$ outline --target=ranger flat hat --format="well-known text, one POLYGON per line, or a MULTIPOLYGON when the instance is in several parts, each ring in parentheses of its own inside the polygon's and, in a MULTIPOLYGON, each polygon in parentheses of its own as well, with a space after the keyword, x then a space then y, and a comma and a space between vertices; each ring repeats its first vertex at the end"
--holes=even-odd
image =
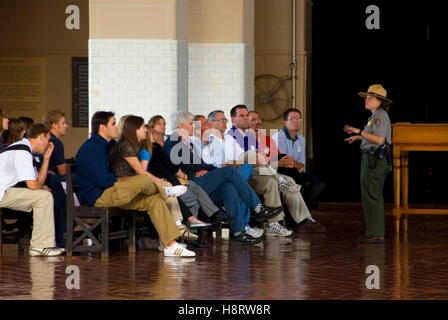
POLYGON ((367 95, 372 95, 383 101, 388 103, 391 104, 392 102, 391 100, 386 98, 387 96, 387 92, 383 87, 381 84, 373 84, 375 85, 371 85, 368 89, 367 92, 360 92, 358 93, 360 97, 366 98, 367 95))

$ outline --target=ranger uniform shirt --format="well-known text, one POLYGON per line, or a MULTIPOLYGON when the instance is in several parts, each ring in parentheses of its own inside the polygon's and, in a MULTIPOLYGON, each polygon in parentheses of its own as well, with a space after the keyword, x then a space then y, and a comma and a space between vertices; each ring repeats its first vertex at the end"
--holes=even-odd
MULTIPOLYGON (((368 120, 367 124, 363 130, 368 133, 383 137, 387 143, 391 144, 391 129, 390 120, 387 112, 381 108, 377 108, 368 120)), ((360 148, 363 149, 370 149, 371 147, 378 148, 380 145, 373 143, 369 141, 363 137, 362 142, 360 148)))

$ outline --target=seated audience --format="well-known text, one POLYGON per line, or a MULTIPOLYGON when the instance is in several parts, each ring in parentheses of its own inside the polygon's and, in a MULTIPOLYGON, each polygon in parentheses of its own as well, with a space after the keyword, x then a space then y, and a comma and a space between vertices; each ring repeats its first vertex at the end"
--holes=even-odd
MULTIPOLYGON (((109 156, 111 167, 116 177, 128 177, 136 175, 146 175, 158 186, 172 187, 172 185, 164 180, 153 175, 142 168, 137 155, 141 147, 142 142, 146 137, 147 130, 143 118, 131 115, 123 121, 122 133, 117 142, 111 150, 109 156)), ((197 240, 197 235, 192 234, 185 225, 181 223, 183 219, 180 206, 177 198, 170 197, 165 201, 183 237, 187 240, 197 240)))
POLYGON ((184 216, 188 221, 192 228, 203 227, 211 225, 198 219, 199 208, 209 217, 218 212, 219 210, 203 189, 194 182, 188 179, 185 173, 175 165, 171 161, 169 157, 165 152, 163 148, 164 139, 159 139, 160 144, 154 141, 154 134, 164 135, 165 131, 165 126, 160 126, 161 120, 165 123, 163 117, 157 115, 153 117, 148 121, 146 138, 143 142, 143 145, 139 152, 138 156, 143 169, 148 171, 157 177, 165 179, 174 186, 182 184, 180 178, 184 184, 188 184, 187 192, 178 198, 188 207, 190 214, 184 216))
POLYGON ((178 111, 172 115, 172 126, 174 130, 173 134, 165 141, 164 148, 169 155, 172 162, 179 165, 180 169, 192 180, 204 189, 213 201, 218 202, 223 201, 226 209, 225 213, 225 217, 230 219, 230 238, 231 242, 252 244, 257 243, 262 239, 253 237, 246 233, 243 213, 239 204, 239 198, 241 198, 249 208, 252 208, 256 219, 261 222, 276 216, 281 212, 282 207, 272 208, 263 206, 258 197, 234 167, 230 166, 223 168, 218 168, 203 161, 200 154, 195 151, 190 138, 193 134, 193 116, 190 112, 178 111))
POLYGON ((0 207, 9 208, 15 210, 29 212, 33 211, 33 228, 29 253, 30 256, 57 256, 64 253, 64 249, 55 247, 55 228, 53 208, 53 197, 44 184, 46 177, 46 172, 42 171, 38 174, 33 162, 33 152, 44 154, 44 159, 48 160, 43 164, 47 167, 53 148, 52 144, 49 144, 50 135, 44 124, 33 124, 29 129, 27 135, 28 137, 12 144, 0 154, 0 207))
POLYGON ((118 207, 131 210, 147 211, 159 235, 160 240, 164 246, 164 255, 187 257, 196 255, 175 241, 182 235, 177 227, 165 202, 167 195, 179 196, 179 191, 171 188, 163 189, 155 184, 147 174, 128 177, 116 177, 110 170, 110 165, 108 155, 108 144, 117 137, 118 129, 114 113, 110 112, 99 111, 94 114, 91 121, 92 135, 81 147, 76 156, 77 176, 81 199, 89 205, 99 207, 118 207))

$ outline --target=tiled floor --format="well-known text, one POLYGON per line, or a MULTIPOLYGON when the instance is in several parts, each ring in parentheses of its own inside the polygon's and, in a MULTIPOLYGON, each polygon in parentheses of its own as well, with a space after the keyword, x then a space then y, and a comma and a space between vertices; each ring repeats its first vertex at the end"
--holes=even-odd
POLYGON ((269 238, 254 246, 229 245, 228 241, 213 242, 206 248, 196 249, 197 257, 192 259, 166 258, 156 250, 141 250, 132 256, 124 252, 112 252, 108 258, 82 256, 49 258, 18 256, 16 246, 6 245, 4 255, 0 260, 0 299, 280 299, 448 299, 448 216, 410 216, 409 221, 409 233, 396 237, 393 231, 393 221, 390 204, 386 212, 387 238, 386 244, 359 244, 354 241, 363 231, 363 220, 359 204, 325 203, 312 215, 329 229, 326 234, 304 234, 296 233, 290 238, 269 238), (366 289, 366 281, 370 275, 365 272, 369 264, 379 267, 379 289, 366 289), (80 289, 67 289, 66 282, 73 283, 65 268, 71 265, 78 267, 80 276, 80 289))

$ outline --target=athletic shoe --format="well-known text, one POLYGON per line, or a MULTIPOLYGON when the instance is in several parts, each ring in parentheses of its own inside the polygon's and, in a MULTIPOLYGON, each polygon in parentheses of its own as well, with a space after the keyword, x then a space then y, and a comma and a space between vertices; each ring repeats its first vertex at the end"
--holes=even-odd
MULTIPOLYGON (((160 242, 159 244, 158 251, 163 252, 165 248, 163 244, 160 242)), ((181 243, 177 242, 177 244, 181 247, 185 249, 187 248, 187 244, 185 243, 181 243)))
POLYGON ((168 187, 164 187, 166 193, 168 197, 178 197, 186 193, 187 189, 187 187, 183 185, 176 185, 178 186, 168 187))
POLYGON ((29 251, 29 255, 32 256, 41 256, 52 257, 61 255, 66 251, 62 249, 54 247, 50 248, 38 248, 30 247, 29 251))
POLYGON ((263 223, 268 220, 273 218, 280 214, 283 210, 283 206, 275 207, 270 207, 264 206, 262 205, 260 210, 261 211, 257 212, 253 209, 251 209, 253 215, 255 219, 258 223, 263 223))
POLYGON ((170 256, 189 257, 194 257, 196 253, 185 248, 178 243, 176 241, 176 243, 167 248, 164 249, 164 256, 170 256))
POLYGON ((260 242, 261 240, 261 238, 255 238, 249 235, 247 232, 243 231, 236 236, 235 236, 232 231, 230 234, 230 242, 234 243, 235 244, 256 244, 260 242))
POLYGON ((264 233, 263 229, 255 228, 251 228, 248 224, 245 229, 247 234, 248 234, 254 238, 260 238, 264 233))
POLYGON ((293 231, 289 230, 281 224, 277 222, 275 222, 270 226, 268 225, 266 229, 266 236, 275 237, 286 237, 291 235, 293 231))

